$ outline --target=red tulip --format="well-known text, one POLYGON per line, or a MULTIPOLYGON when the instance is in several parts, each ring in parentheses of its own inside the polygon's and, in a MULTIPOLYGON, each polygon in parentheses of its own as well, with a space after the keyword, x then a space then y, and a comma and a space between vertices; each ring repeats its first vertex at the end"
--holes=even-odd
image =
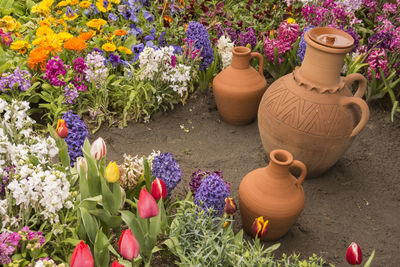
POLYGON ((347 262, 352 265, 357 265, 361 264, 362 260, 362 253, 360 248, 356 243, 352 242, 348 248, 347 250, 346 257, 347 262))
POLYGON ((269 222, 268 220, 264 221, 263 216, 259 216, 261 217, 256 218, 253 223, 252 226, 252 232, 255 237, 261 239, 266 233, 268 229, 269 222))
POLYGON ((148 218, 156 216, 159 214, 159 209, 157 204, 155 200, 151 194, 150 195, 146 189, 147 188, 143 188, 140 193, 139 198, 138 206, 139 216, 142 218, 148 218))
POLYGON ((236 205, 235 201, 231 198, 225 198, 225 213, 230 216, 234 214, 236 210, 236 205))
POLYGON ((99 160, 104 156, 105 156, 107 152, 106 145, 104 141, 100 136, 99 138, 95 140, 91 146, 91 156, 97 160, 99 160))
MULTIPOLYGON (((130 229, 128 229, 123 231, 119 241, 118 243, 119 247, 120 254, 126 259, 131 260, 137 257, 139 253, 140 249, 140 246, 138 242, 133 234, 130 229)), ((117 266, 123 266, 121 265, 114 265, 117 266)))
POLYGON ((157 178, 152 182, 151 189, 151 195, 157 200, 161 199, 159 198, 165 199, 167 195, 167 189, 164 181, 158 178, 157 178))
POLYGON ((112 263, 111 267, 125 267, 125 266, 121 264, 117 261, 116 260, 112 263))
POLYGON ((71 258, 70 265, 72 267, 80 267, 84 266, 89 267, 93 267, 94 265, 94 261, 89 247, 83 241, 79 241, 81 242, 76 246, 74 250, 71 258))
POLYGON ((56 131, 59 137, 63 138, 63 139, 67 137, 68 135, 68 130, 65 120, 61 119, 59 119, 57 124, 56 131))

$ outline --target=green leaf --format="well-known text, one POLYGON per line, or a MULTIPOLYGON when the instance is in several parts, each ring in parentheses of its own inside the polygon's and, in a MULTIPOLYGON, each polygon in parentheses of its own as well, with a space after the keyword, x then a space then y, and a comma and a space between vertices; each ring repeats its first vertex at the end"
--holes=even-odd
POLYGON ((148 161, 146 157, 143 157, 144 172, 145 176, 146 188, 149 193, 151 190, 151 184, 152 182, 151 175, 152 177, 151 172, 148 161))
POLYGON ((96 239, 94 245, 94 255, 95 261, 97 266, 107 267, 109 266, 110 258, 108 247, 110 243, 106 236, 104 234, 101 229, 97 232, 96 239))
POLYGON ((97 220, 91 215, 88 212, 84 207, 80 207, 81 217, 84 227, 85 230, 92 244, 94 244, 98 229, 99 229, 99 226, 97 220))
POLYGON ((394 115, 397 110, 398 105, 398 101, 396 100, 393 104, 392 110, 391 113, 391 121, 394 122, 394 115))
MULTIPOLYGON (((114 198, 112 193, 107 182, 104 177, 99 177, 100 181, 101 181, 102 199, 102 203, 105 210, 112 214, 116 212, 117 211, 119 207, 118 208, 114 210, 114 198)), ((117 184, 119 187, 118 183, 117 184)))
POLYGON ((122 222, 122 220, 120 216, 114 216, 112 215, 107 211, 103 209, 92 209, 94 210, 89 210, 89 213, 95 216, 100 220, 106 224, 107 226, 111 228, 115 228, 121 226, 122 222))
POLYGON ((370 267, 371 264, 375 254, 375 250, 373 250, 373 251, 366 263, 365 262, 364 267, 370 267))
POLYGON ((76 246, 81 240, 70 238, 65 238, 67 239, 63 239, 62 242, 67 244, 71 244, 72 246, 76 246))

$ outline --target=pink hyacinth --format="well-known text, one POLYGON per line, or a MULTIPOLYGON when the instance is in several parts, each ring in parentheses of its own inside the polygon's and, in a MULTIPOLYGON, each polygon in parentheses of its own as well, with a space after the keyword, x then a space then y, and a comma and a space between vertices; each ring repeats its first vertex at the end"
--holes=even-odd
POLYGON ((295 23, 287 23, 286 19, 285 21, 284 21, 280 24, 277 35, 277 38, 281 40, 284 40, 289 43, 295 43, 299 36, 299 25, 295 23))
POLYGON ((367 62, 369 65, 367 73, 367 78, 372 81, 372 71, 373 69, 376 73, 376 79, 381 79, 381 77, 379 69, 383 69, 382 70, 386 77, 388 74, 387 58, 385 49, 379 48, 374 48, 370 53, 367 59, 367 62))

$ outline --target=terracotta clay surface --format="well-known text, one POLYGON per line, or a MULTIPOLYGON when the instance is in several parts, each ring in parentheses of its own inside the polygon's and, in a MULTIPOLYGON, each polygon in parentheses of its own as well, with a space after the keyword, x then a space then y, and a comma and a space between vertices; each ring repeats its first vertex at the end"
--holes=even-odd
POLYGON ((303 209, 305 201, 305 197, 302 184, 307 172, 305 165, 301 162, 293 159, 293 156, 287 151, 278 149, 274 150, 270 153, 270 162, 268 166, 264 168, 260 168, 252 171, 245 176, 239 186, 239 204, 243 227, 248 234, 252 235, 251 227, 256 217, 263 216, 265 220, 269 220, 268 232, 261 240, 275 240, 286 234, 297 218, 303 209), (290 166, 300 169, 301 173, 297 180, 289 171, 290 166))
POLYGON ((267 84, 262 72, 263 68, 263 57, 258 52, 252 52, 248 47, 234 47, 232 51, 233 55, 232 64, 225 69, 216 76, 213 81, 213 90, 218 110, 224 121, 234 125, 244 125, 249 123, 255 119, 257 115, 258 106, 262 96, 266 89, 267 84), (250 66, 250 61, 253 57, 257 57, 259 60, 259 70, 258 72, 250 66))
POLYGON ((339 30, 330 28, 315 28, 304 34, 307 45, 306 53, 302 66, 296 68, 294 72, 284 76, 273 83, 264 94, 259 107, 258 116, 258 123, 260 134, 264 148, 267 154, 274 149, 281 148, 289 151, 298 159, 305 163, 308 169, 309 177, 316 177, 334 165, 350 146, 354 139, 369 121, 369 108, 365 101, 361 98, 365 92, 367 83, 365 78, 360 74, 351 74, 345 77, 339 76, 346 53, 352 50, 353 45, 349 45, 349 40, 353 41, 351 36, 339 30), (358 88, 353 97, 351 90, 351 85, 358 80, 358 88), (324 36, 318 39, 318 35, 324 36), (338 43, 337 48, 334 43, 338 43), (336 42, 339 37, 340 41, 336 42))

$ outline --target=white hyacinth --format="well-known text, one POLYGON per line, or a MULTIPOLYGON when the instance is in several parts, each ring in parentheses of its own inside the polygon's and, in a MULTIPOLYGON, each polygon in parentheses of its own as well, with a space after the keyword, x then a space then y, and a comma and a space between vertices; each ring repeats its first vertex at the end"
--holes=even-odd
POLYGON ((224 69, 230 65, 232 61, 232 50, 234 46, 234 44, 230 39, 230 38, 223 35, 219 38, 217 46, 218 52, 220 55, 222 59, 222 61, 223 69, 224 69))

